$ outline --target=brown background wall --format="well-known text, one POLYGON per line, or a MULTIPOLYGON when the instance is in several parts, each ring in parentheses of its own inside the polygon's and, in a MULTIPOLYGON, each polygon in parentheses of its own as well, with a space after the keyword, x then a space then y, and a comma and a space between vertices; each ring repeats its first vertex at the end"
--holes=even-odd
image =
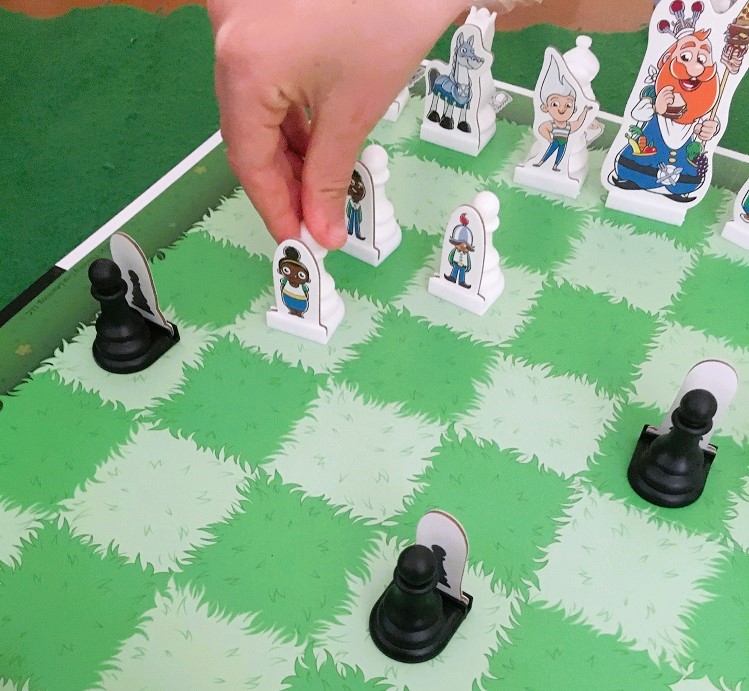
MULTIPOLYGON (((542 4, 537 4, 512 11, 498 22, 498 27, 503 30, 511 30, 537 23, 550 23, 567 28, 595 32, 610 32, 636 30, 648 22, 653 6, 652 0, 628 0, 625 4, 618 0, 544 0, 542 4)), ((188 4, 206 5, 204 0, 123 0, 0 0, 0 6, 10 10, 19 11, 38 17, 48 17, 62 14, 74 7, 89 7, 107 4, 126 4, 140 7, 150 11, 167 13, 176 8, 188 4)))

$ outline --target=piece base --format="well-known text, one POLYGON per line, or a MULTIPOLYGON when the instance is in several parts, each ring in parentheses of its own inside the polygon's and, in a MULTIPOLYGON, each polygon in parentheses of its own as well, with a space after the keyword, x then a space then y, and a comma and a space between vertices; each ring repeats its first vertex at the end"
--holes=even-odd
POLYGON ((391 122, 396 122, 405 108, 410 95, 408 89, 404 89, 396 98, 392 104, 389 107, 382 119, 391 122))
POLYGON ((688 493, 671 494, 655 488, 648 484, 639 472, 639 463, 645 452, 659 435, 654 427, 645 424, 637 443, 628 470, 628 480, 633 490, 642 498, 652 504, 666 508, 682 508, 695 502, 703 493, 709 471, 717 452, 717 447, 710 445, 708 449, 703 451, 705 459, 704 474, 701 484, 688 493))
POLYGON ((124 361, 115 360, 104 355, 97 350, 95 340, 91 350, 95 361, 105 371, 116 374, 133 374, 144 370, 153 364, 174 345, 180 340, 180 335, 176 325, 169 323, 174 332, 171 334, 163 328, 146 319, 146 324, 149 330, 151 338, 151 347, 146 353, 137 359, 124 361))
POLYGON ((544 166, 537 168, 531 163, 519 166, 515 168, 514 182, 523 186, 575 199, 579 196, 582 188, 582 182, 571 178, 561 170, 557 172, 551 169, 551 162, 547 161, 544 166))
POLYGON ((727 223, 722 233, 722 237, 727 240, 744 249, 749 250, 749 223, 736 222, 735 220, 727 223))
POLYGON ((425 117, 420 130, 420 138, 424 141, 457 151, 472 156, 478 156, 496 132, 496 119, 493 118, 491 125, 482 131, 473 133, 465 133, 457 129, 449 130, 443 128, 437 123, 432 122, 425 117))
POLYGON ((496 299, 489 301, 479 295, 469 292, 469 290, 448 282, 440 276, 433 276, 429 279, 428 288, 428 292, 437 297, 469 311, 479 316, 483 316, 496 299))
POLYGON ((372 639, 379 650, 386 656, 399 662, 413 664, 428 661, 439 655, 443 651, 470 611, 473 603, 473 597, 467 594, 468 603, 461 602, 447 595, 443 591, 438 591, 442 599, 445 616, 445 624, 437 639, 426 646, 406 649, 395 645, 385 638, 378 625, 378 615, 385 593, 378 599, 370 613, 369 628, 372 639))
POLYGON ((329 325, 327 328, 291 314, 284 314, 273 308, 266 313, 266 322, 268 327, 312 341, 323 345, 327 345, 335 330, 339 324, 329 325))
POLYGON ((609 191, 606 203, 607 208, 663 222, 677 226, 683 225, 688 208, 659 194, 640 190, 627 191, 618 189, 609 191))

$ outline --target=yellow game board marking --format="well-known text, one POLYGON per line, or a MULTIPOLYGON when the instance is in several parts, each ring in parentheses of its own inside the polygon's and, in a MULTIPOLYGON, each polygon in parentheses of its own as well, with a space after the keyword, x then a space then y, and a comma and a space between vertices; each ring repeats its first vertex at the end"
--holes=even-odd
POLYGON ((24 356, 29 355, 32 351, 31 345, 27 344, 19 345, 15 352, 19 356, 24 356))

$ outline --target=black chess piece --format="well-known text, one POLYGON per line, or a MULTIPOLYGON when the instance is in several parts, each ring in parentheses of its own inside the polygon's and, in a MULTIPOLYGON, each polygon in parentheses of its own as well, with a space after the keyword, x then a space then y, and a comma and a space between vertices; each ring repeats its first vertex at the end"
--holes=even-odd
POLYGON ((394 579, 372 609, 370 616, 370 633, 379 650, 389 657, 401 662, 412 663, 424 662, 437 656, 446 646, 470 609, 470 605, 452 599, 437 589, 439 574, 437 559, 433 551, 424 545, 413 545, 402 551, 394 572, 394 579))
POLYGON ((93 262, 89 268, 89 277, 92 285, 91 294, 101 303, 101 312, 96 321, 96 335, 92 349, 95 361, 106 371, 124 374, 142 371, 152 364, 178 340, 179 336, 175 329, 174 336, 147 320, 127 303, 127 286, 116 263, 111 260, 103 258, 93 262))
POLYGON ((629 466, 628 477, 631 486, 641 497, 655 505, 671 508, 680 508, 691 504, 699 498, 704 489, 708 473, 715 455, 715 450, 706 451, 700 446, 701 438, 712 429, 714 417, 717 411, 717 401, 711 392, 701 389, 695 389, 685 394, 672 416, 672 429, 665 434, 657 435, 646 427, 643 431, 629 466))
POLYGON ((136 307, 152 315, 155 314, 149 305, 144 295, 140 283, 139 275, 134 270, 129 270, 128 273, 133 287, 132 302, 132 306, 136 307))

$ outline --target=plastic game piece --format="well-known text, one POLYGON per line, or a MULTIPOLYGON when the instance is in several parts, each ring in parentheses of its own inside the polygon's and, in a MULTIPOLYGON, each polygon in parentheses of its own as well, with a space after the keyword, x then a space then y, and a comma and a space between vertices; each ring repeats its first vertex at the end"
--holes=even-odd
POLYGON ((140 247, 133 238, 118 230, 110 237, 110 250, 112 258, 119 267, 123 278, 127 286, 127 299, 130 306, 137 310, 143 317, 173 334, 175 330, 174 325, 168 321, 160 309, 152 274, 149 263, 140 247))
MULTIPOLYGON (((718 426, 734 398, 738 389, 738 375, 731 365, 723 361, 715 359, 709 359, 700 362, 693 366, 687 374, 681 388, 668 412, 667 412, 661 425, 655 430, 657 434, 663 434, 668 431, 673 413, 686 393, 695 389, 704 389, 710 392, 716 399, 718 406, 717 410, 713 417, 713 429, 718 426)), ((707 449, 712 436, 712 430, 705 434, 701 443, 703 449, 707 449)))
POLYGON ((119 267, 114 261, 103 258, 93 262, 89 268, 92 295, 101 304, 101 312, 95 323, 96 335, 92 348, 94 359, 101 368, 111 373, 128 374, 144 370, 155 362, 179 340, 179 334, 175 327, 173 333, 144 318, 139 310, 131 307, 127 300, 127 286, 119 267))
POLYGON ((301 239, 286 240, 279 245, 274 255, 274 286, 276 306, 266 313, 266 322, 269 327, 323 344, 327 344, 345 315, 344 303, 336 289, 334 280, 325 269, 323 260, 327 253, 312 237, 305 225, 301 225, 301 239))
POLYGON ((707 475, 718 449, 710 443, 712 436, 735 396, 738 388, 738 377, 734 369, 726 362, 713 359, 700 362, 690 369, 676 398, 659 427, 644 426, 634 452, 629 470, 629 482, 639 495, 654 504, 674 508, 690 504, 701 495, 707 475), (666 444, 664 453, 672 453, 689 433, 697 440, 690 445, 690 460, 679 462, 662 455, 662 444, 666 444), (675 446, 670 442, 654 442, 669 435, 678 418, 680 427, 669 439, 676 439, 675 446), (698 463, 700 456, 691 447, 695 445, 702 451, 704 460, 698 463), (686 409, 677 415, 677 410, 686 403, 686 409), (700 401, 695 402, 695 391, 699 391, 700 401), (709 411, 710 425, 705 422, 709 411), (703 411, 702 418, 694 412, 703 411))
POLYGON ((472 607, 473 599, 460 589, 467 558, 468 545, 464 530, 455 518, 443 511, 429 511, 420 521, 417 527, 417 544, 407 547, 399 557, 392 582, 375 604, 370 615, 370 633, 375 644, 385 655, 400 662, 415 663, 427 661, 439 655, 449 642, 472 607))
POLYGON ((394 101, 389 107, 386 113, 383 117, 384 120, 395 122, 399 119, 401 113, 405 108, 410 96, 410 92, 408 87, 405 87, 398 95, 394 101))
POLYGON ((439 272, 429 279, 428 291, 438 297, 481 316, 485 313, 501 294, 504 288, 505 280, 501 271, 499 255, 493 244, 493 234, 499 226, 500 201, 492 192, 481 192, 476 197, 472 205, 463 205, 453 213, 448 223, 444 239, 439 272))
POLYGON ((456 31, 452 41, 449 65, 439 61, 429 61, 425 75, 427 90, 423 123, 421 127, 421 139, 436 144, 476 157, 496 133, 496 119, 495 104, 496 90, 491 71, 493 59, 492 46, 494 37, 496 13, 473 7, 464 25, 456 31))
POLYGON ((603 128, 594 120, 599 111, 599 105, 594 96, 591 85, 600 68, 598 60, 590 50, 592 42, 588 36, 579 36, 576 47, 563 56, 552 46, 546 50, 544 63, 534 94, 534 130, 537 140, 528 159, 515 170, 515 182, 530 187, 574 198, 579 195, 588 173, 588 146, 595 136, 599 135, 603 128))
POLYGON ((422 517, 417 525, 416 534, 416 543, 430 548, 438 556, 438 568, 440 576, 437 588, 455 600, 461 601, 466 605, 470 604, 471 598, 462 591, 462 582, 467 562, 468 552, 468 540, 464 529, 454 516, 440 510, 430 510, 422 517))
POLYGON ((385 185, 390 176, 387 151, 379 145, 371 145, 363 151, 361 158, 355 166, 348 192, 345 221, 348 232, 348 237, 342 251, 377 267, 400 245, 402 238, 402 231, 395 218, 394 209, 387 197, 385 185))
POLYGON ((722 233, 722 237, 745 249, 749 250, 749 181, 747 181, 739 193, 736 200, 733 220, 727 223, 722 233))
POLYGON ((682 225, 688 210, 700 202, 708 191, 712 176, 712 157, 726 128, 733 95, 747 68, 744 60, 749 44, 749 4, 741 3, 721 14, 717 13, 710 2, 693 2, 689 8, 683 0, 660 3, 655 9, 650 27, 648 49, 635 86, 627 104, 623 125, 610 150, 602 170, 602 182, 609 192, 606 205, 610 208, 631 213, 676 225, 682 225))
POLYGON ((713 418, 717 410, 717 401, 711 393, 703 389, 695 389, 686 393, 673 413, 671 429, 664 434, 650 436, 645 429, 639 441, 629 467, 628 476, 630 484, 640 497, 656 505, 671 508, 678 508, 690 505, 700 497, 704 489, 708 473, 715 456, 714 449, 704 450, 700 443, 703 438, 714 426, 713 418))

